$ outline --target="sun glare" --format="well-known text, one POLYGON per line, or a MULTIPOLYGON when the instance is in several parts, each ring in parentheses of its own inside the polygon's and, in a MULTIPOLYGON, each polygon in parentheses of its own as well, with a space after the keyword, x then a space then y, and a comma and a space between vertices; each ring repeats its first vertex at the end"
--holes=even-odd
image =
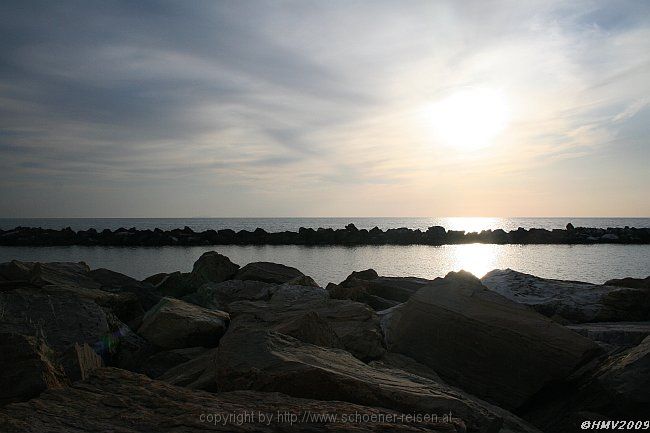
POLYGON ((504 93, 488 89, 470 88, 464 88, 434 103, 429 111, 430 121, 437 142, 462 150, 473 150, 489 146, 494 140, 507 126, 509 119, 509 111, 507 102, 504 93))

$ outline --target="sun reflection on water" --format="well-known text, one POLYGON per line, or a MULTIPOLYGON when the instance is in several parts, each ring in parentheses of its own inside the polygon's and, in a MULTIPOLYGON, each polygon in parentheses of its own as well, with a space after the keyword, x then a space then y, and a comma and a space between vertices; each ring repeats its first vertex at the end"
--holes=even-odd
POLYGON ((483 244, 464 244, 452 249, 452 266, 453 270, 457 271, 462 269, 471 273, 480 278, 493 269, 498 267, 500 250, 497 245, 483 244))

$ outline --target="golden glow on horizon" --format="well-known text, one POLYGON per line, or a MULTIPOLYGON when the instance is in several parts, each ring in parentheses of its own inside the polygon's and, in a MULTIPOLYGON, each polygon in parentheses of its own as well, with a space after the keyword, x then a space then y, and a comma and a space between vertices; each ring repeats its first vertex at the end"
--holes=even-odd
POLYGON ((437 142, 464 151, 479 149, 491 145, 496 137, 507 127, 510 117, 509 107, 504 93, 489 89, 471 88, 464 88, 440 100, 432 105, 429 111, 430 120, 437 142))

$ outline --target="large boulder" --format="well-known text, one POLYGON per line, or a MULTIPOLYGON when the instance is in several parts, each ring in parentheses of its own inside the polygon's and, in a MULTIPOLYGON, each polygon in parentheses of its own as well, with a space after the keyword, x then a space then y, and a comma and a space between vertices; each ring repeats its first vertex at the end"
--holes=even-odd
POLYGON ((0 372, 0 406, 13 402, 24 401, 37 396, 46 389, 66 386, 67 379, 62 367, 56 360, 56 355, 45 343, 41 338, 13 333, 1 332, 0 337, 0 372))
MULTIPOLYGON (((552 388, 541 394, 526 408, 524 416, 545 430, 560 433, 570 433, 579 430, 582 422, 586 420, 646 420, 650 404, 650 335, 638 345, 625 351, 606 357, 599 357, 576 372, 567 384, 552 388)), ((615 428, 610 425, 610 430, 615 428)))
POLYGON ((430 367, 444 379, 480 397, 511 409, 519 407, 547 384, 564 378, 599 350, 594 342, 569 330, 523 305, 517 304, 488 289, 475 276, 462 271, 457 273, 451 272, 444 278, 438 278, 420 290, 405 303, 399 306, 389 315, 386 325, 389 350, 404 354, 430 367))
POLYGON ((117 369, 105 368, 93 373, 90 378, 64 389, 51 390, 28 402, 10 405, 0 410, 0 430, 7 433, 31 433, 54 432, 60 433, 109 432, 156 432, 169 433, 181 431, 188 433, 203 433, 207 431, 232 432, 286 432, 292 429, 308 432, 339 432, 344 431, 363 432, 390 431, 432 433, 459 433, 464 430, 461 421, 407 419, 395 411, 383 408, 369 407, 338 401, 318 401, 291 397, 283 394, 243 391, 214 394, 178 387, 140 375, 117 369), (320 414, 337 414, 325 422, 320 414), (266 417, 261 421, 259 414, 266 417))
POLYGON ((644 278, 636 278, 628 277, 620 279, 612 279, 605 282, 605 285, 612 286, 626 287, 631 288, 646 289, 650 289, 650 276, 644 278))
POLYGON ((216 310, 210 310, 173 298, 163 298, 159 303, 146 313, 138 333, 144 337, 153 344, 164 349, 175 349, 198 346, 209 347, 215 347, 225 332, 229 321, 228 313, 216 310))
POLYGON ((207 283, 202 285, 191 298, 193 302, 206 308, 228 311, 230 303, 244 300, 257 301, 262 300, 266 301, 270 299, 277 286, 275 284, 258 281, 248 280, 229 280, 218 283, 207 283))
POLYGON ((576 323, 606 321, 641 321, 650 320, 650 290, 626 288, 604 285, 598 285, 581 282, 546 279, 508 269, 504 270, 493 270, 484 276, 481 281, 487 287, 513 301, 528 305, 544 315, 565 323, 576 323))
POLYGON ((74 263, 68 262, 53 262, 49 263, 29 262, 15 261, 0 264, 0 274, 5 280, 4 285, 8 288, 12 283, 15 287, 18 282, 27 282, 33 286, 53 290, 66 291, 86 299, 91 300, 104 307, 108 308, 125 321, 131 321, 142 315, 144 311, 157 302, 159 298, 154 292, 152 286, 138 281, 122 274, 104 269, 92 270, 83 262, 74 263))
POLYGON ((470 432, 498 432, 505 423, 510 431, 536 431, 514 416, 450 387, 404 371, 381 365, 372 366, 365 364, 344 351, 311 345, 280 333, 238 322, 231 328, 218 349, 215 363, 217 388, 221 391, 248 389, 270 392, 280 392, 296 397, 323 400, 337 400, 377 407, 387 407, 409 413, 450 413, 463 420, 470 432))
POLYGON ((190 274, 190 286, 197 288, 206 283, 212 282, 217 283, 230 279, 238 272, 239 265, 232 263, 229 258, 214 251, 210 251, 202 254, 200 258, 194 263, 192 272, 190 274))
POLYGON ((42 288, 28 289, 22 289, 0 292, 0 305, 2 305, 2 321, 0 321, 0 332, 11 332, 34 336, 42 336, 47 346, 56 351, 63 352, 68 348, 76 343, 86 343, 94 348, 101 348, 102 341, 106 339, 110 334, 106 313, 101 307, 94 302, 69 291, 61 290, 54 286, 47 286, 42 288))
POLYGON ((432 281, 426 279, 411 277, 390 277, 378 276, 376 272, 372 269, 362 271, 353 272, 343 281, 337 285, 331 283, 326 287, 332 299, 348 299, 365 303, 378 311, 384 310, 406 301, 419 289, 432 281))
POLYGON ((294 279, 305 276, 302 272, 295 268, 280 264, 268 262, 254 262, 246 265, 239 270, 233 278, 239 280, 250 280, 281 284, 289 282, 294 279))

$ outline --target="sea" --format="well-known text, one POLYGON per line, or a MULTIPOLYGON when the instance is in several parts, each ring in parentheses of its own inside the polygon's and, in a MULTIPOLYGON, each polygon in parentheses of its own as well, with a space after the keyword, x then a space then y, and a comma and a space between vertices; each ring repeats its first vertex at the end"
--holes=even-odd
MULTIPOLYGON (((241 266, 254 261, 270 261, 296 267, 322 285, 343 280, 353 271, 373 268, 381 275, 432 278, 463 269, 480 277, 491 270, 508 268, 542 277, 598 283, 614 278, 650 276, 650 245, 509 245, 465 244, 436 246, 422 245, 395 246, 391 245, 373 246, 236 246, 150 247, 0 247, 0 263, 16 259, 26 261, 84 261, 94 268, 108 268, 139 279, 161 272, 190 271, 195 260, 205 251, 217 250, 241 266)), ((519 228, 564 228, 569 222, 578 227, 650 227, 650 218, 593 218, 575 217, 531 218, 417 217, 407 218, 340 217, 336 218, 84 218, 28 219, 0 218, 0 229, 6 230, 20 226, 58 229, 70 227, 74 230, 131 228, 146 229, 160 228, 166 230, 188 226, 196 231, 212 229, 254 230, 259 227, 271 232, 290 230, 295 231, 301 227, 341 229, 351 222, 359 229, 378 227, 382 229, 406 227, 425 230, 431 226, 439 225, 449 230, 462 230, 469 232, 501 228, 507 231, 519 228)))

